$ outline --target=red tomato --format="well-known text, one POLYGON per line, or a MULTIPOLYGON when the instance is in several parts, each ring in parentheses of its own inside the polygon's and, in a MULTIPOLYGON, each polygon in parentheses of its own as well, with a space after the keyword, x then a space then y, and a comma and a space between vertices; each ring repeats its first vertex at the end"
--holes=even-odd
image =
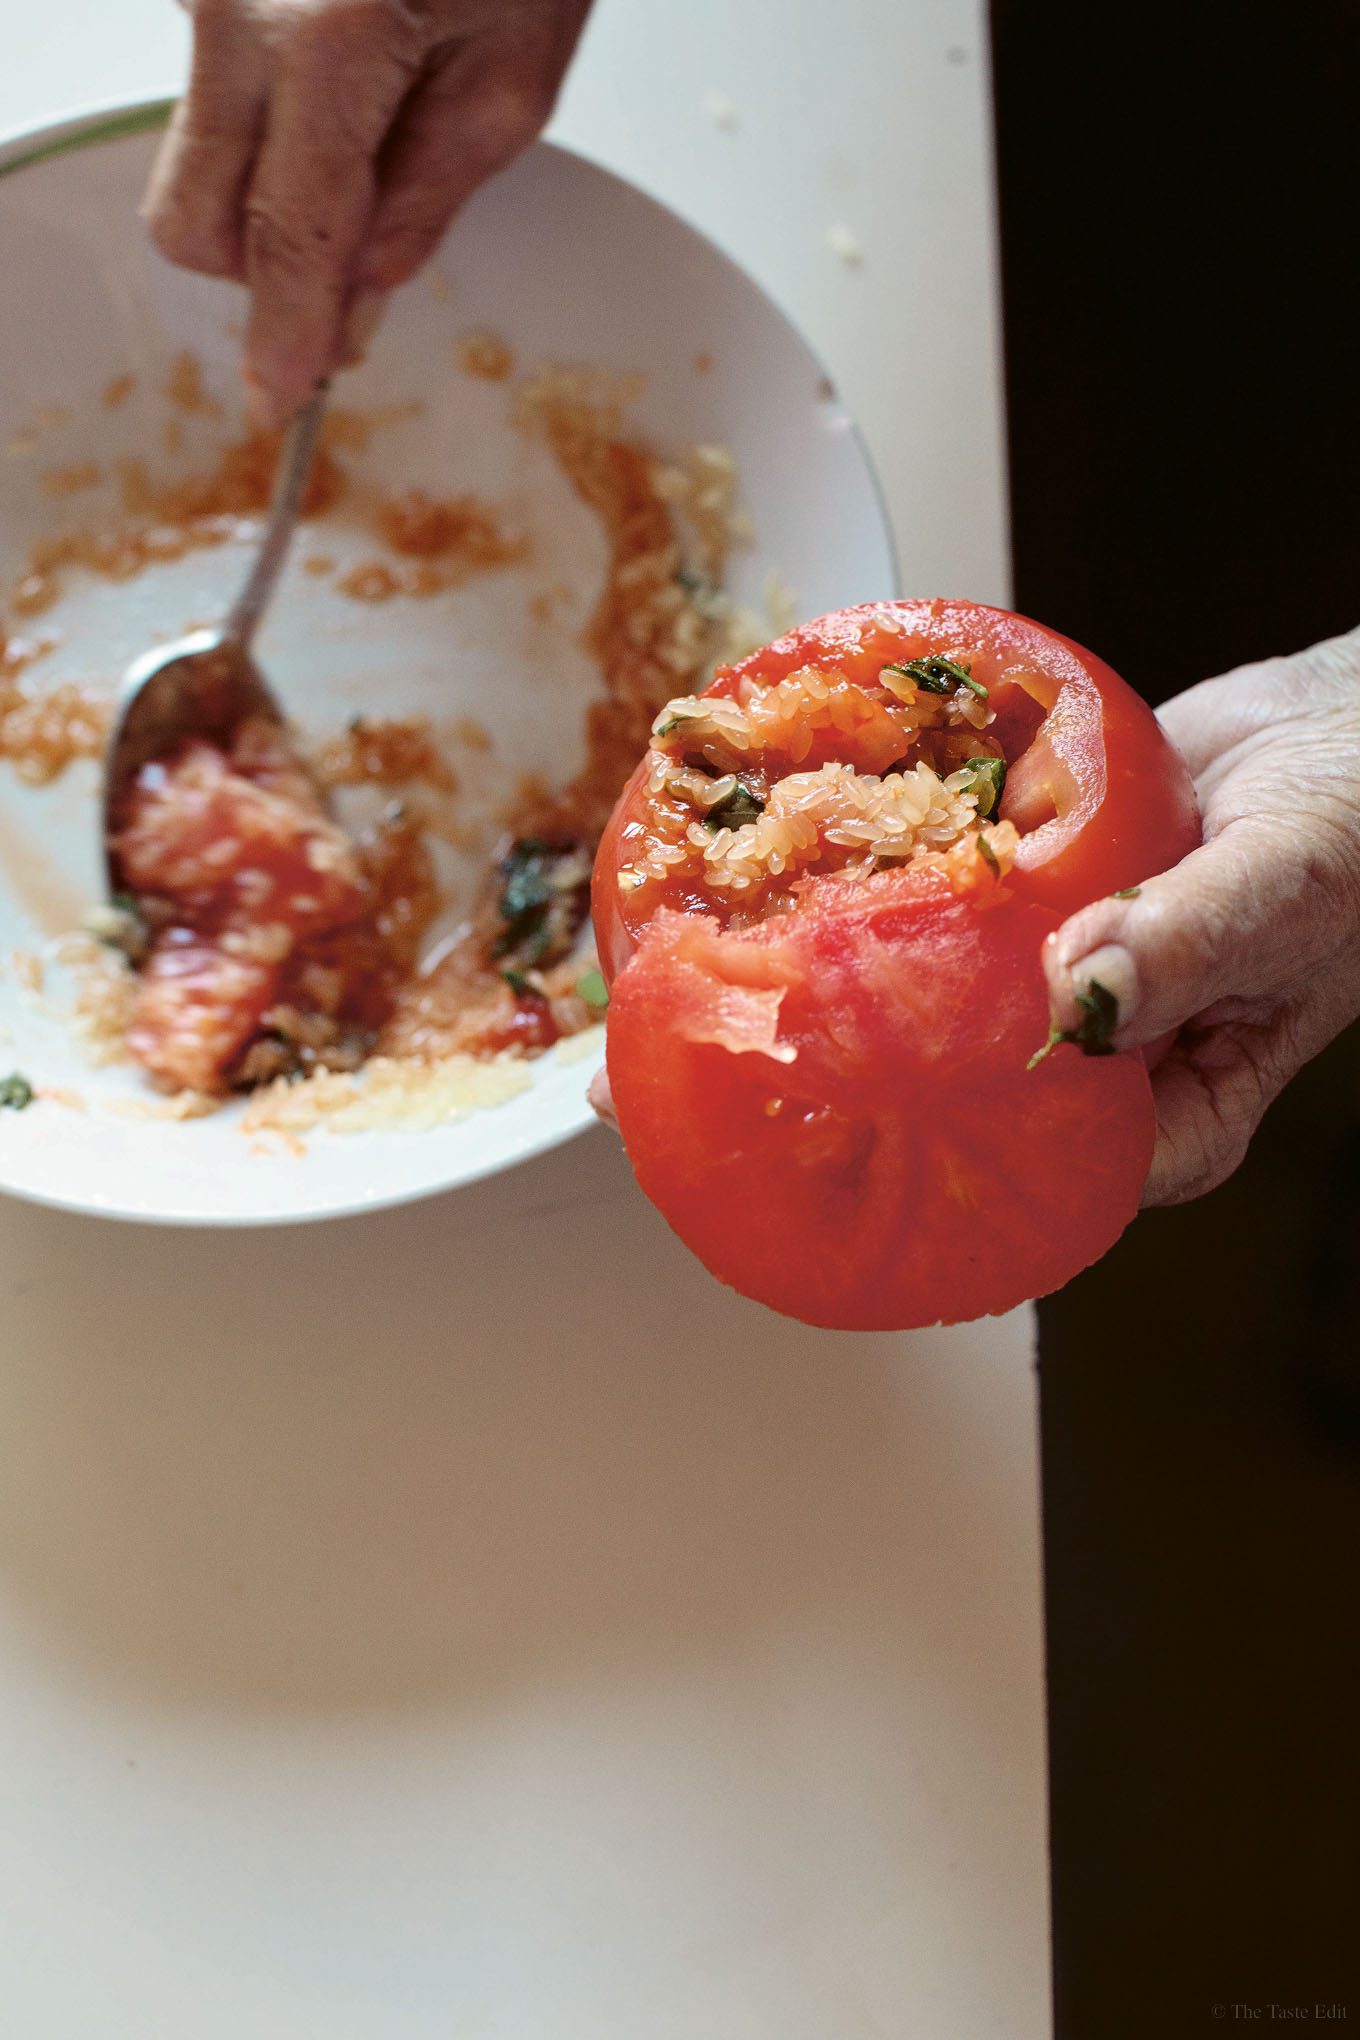
MULTIPOLYGON (((873 687, 884 666, 932 654, 967 660, 973 678, 986 686, 995 721, 985 734, 998 741, 1008 767, 1000 817, 1014 822, 1022 837, 1009 882, 1017 897, 1041 902, 1065 916, 1091 900, 1166 870, 1199 843, 1198 817, 1190 775, 1146 704, 1108 666, 1063 636, 1019 615, 980 605, 938 600, 881 603, 834 613, 789 633, 736 666, 719 669, 708 696, 735 701, 753 685, 765 689, 810 666, 873 687)), ((655 827, 655 804, 648 798, 649 754, 628 783, 602 840, 596 862, 592 906, 602 966, 608 978, 621 968, 660 903, 691 912, 714 911, 715 904, 682 873, 669 885, 624 893, 618 879, 655 827)), ((861 770, 880 771, 886 760, 849 755, 861 770)), ((830 755, 854 754, 854 742, 830 755)))
POLYGON ((281 966, 229 954, 218 941, 173 928, 153 947, 141 976, 127 1044, 131 1054, 168 1089, 210 1093, 219 1086, 224 1073, 263 1025, 265 1014, 277 994, 281 966))
POLYGON ((351 845, 326 815, 313 785, 272 729, 248 724, 238 733, 231 758, 209 743, 191 742, 169 759, 142 768, 117 840, 122 869, 139 902, 160 929, 143 967, 128 1043, 132 1053, 164 1087, 212 1092, 226 1085, 232 1064, 262 1027, 279 993, 288 961, 302 941, 353 924, 367 903, 351 845))
POLYGON ((1141 1060, 1062 1047, 1031 1069, 1049 1022, 1039 945, 1079 905, 1167 869, 1200 840, 1190 776, 1146 706, 1102 663, 1053 631, 998 610, 945 601, 873 605, 820 619, 720 674, 706 696, 672 706, 616 809, 597 856, 592 904, 602 964, 614 981, 606 1053, 620 1130, 642 1187, 709 1269, 743 1293, 812 1323, 843 1328, 904 1328, 995 1313, 1056 1288, 1106 1250, 1135 1213, 1156 1132, 1149 1082, 1141 1060))
POLYGON ((1151 1157, 1155 1128, 1150 1086, 1141 1062, 1127 1056, 1087 1057, 1069 1047, 1026 1069, 1048 1023, 1037 949, 1057 918, 1037 905, 978 909, 953 896, 941 875, 925 869, 870 877, 743 932, 664 909, 612 992, 607 1066, 620 1127, 641 1187, 712 1273, 746 1295, 813 1324, 848 1329, 900 1329, 997 1313, 1057 1287, 1106 1251, 1134 1214, 1151 1157))

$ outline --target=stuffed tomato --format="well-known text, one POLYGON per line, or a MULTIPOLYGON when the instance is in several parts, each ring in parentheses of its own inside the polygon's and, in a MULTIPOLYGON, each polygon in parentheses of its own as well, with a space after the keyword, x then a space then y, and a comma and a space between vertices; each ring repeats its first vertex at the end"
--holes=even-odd
POLYGON ((1042 626, 991 608, 943 601, 878 604, 821 618, 720 674, 706 693, 669 703, 600 844, 592 900, 602 965, 613 981, 606 1060, 620 1131, 644 1192, 716 1276, 767 1305, 821 1326, 897 1329, 989 1315, 1056 1288, 1105 1251, 1134 1214, 1154 1144, 1152 1094, 1140 1059, 1067 1047, 1033 1064, 1048 1027, 1041 941, 1077 906, 1165 870, 1200 840, 1190 776, 1145 704, 1099 660, 1042 626))

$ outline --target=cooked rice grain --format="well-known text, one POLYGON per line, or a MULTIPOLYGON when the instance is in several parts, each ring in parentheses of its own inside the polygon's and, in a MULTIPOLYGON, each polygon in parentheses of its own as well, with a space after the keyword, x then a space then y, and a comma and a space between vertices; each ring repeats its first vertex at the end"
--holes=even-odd
POLYGON ((239 1123, 247 1135, 301 1133, 323 1128, 340 1134, 389 1129, 416 1133, 458 1120, 472 1111, 498 1105, 530 1088, 532 1079, 524 1059, 506 1055, 488 1059, 461 1055, 424 1065, 388 1057, 373 1057, 356 1076, 321 1071, 301 1081, 278 1080, 253 1094, 239 1123))

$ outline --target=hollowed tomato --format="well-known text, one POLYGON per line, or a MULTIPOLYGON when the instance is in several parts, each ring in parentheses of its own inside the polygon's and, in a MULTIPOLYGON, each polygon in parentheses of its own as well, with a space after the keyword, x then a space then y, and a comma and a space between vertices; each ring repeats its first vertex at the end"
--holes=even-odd
MULTIPOLYGON (((1009 883, 1016 896, 1045 904, 1064 916, 1091 900, 1166 870, 1199 842, 1199 821, 1190 775, 1147 705, 1110 667, 1070 640, 1027 618, 981 604, 920 600, 876 604, 834 613, 792 631, 735 666, 721 668, 703 699, 738 700, 752 689, 768 689, 810 666, 872 688, 887 665, 933 654, 965 653, 973 680, 987 688, 994 740, 1005 755, 1006 780, 998 814, 1015 825, 1021 837, 1009 883)), ((648 796, 651 756, 641 761, 618 802, 597 854, 592 910, 605 975, 620 970, 660 903, 699 912, 714 905, 680 873, 661 889, 622 890, 618 880, 654 827, 648 796)))
POLYGON ((1048 1026, 1040 943, 1076 906, 1164 870, 1199 841, 1190 777, 1146 707, 1107 666, 1027 619, 967 604, 879 604, 821 619, 721 673, 707 695, 671 704, 607 831, 595 869, 594 908, 603 964, 614 978, 606 1055, 619 1128, 643 1189, 712 1272, 747 1295, 812 1323, 849 1328, 902 1328, 996 1313, 1060 1285, 1110 1246, 1136 1210, 1156 1131, 1149 1085, 1140 1059, 1061 1048, 1031 1068, 1048 1026))

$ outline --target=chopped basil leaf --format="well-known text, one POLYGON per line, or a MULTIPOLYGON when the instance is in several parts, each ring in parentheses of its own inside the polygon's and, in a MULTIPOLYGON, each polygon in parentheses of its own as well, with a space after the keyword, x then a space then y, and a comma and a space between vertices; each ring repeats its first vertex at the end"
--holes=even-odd
POLYGON ((1077 1044, 1089 1055, 1108 1055, 1114 1053, 1112 1037, 1119 1024, 1119 1006, 1116 996, 1096 980, 1091 979, 1085 992, 1076 994, 1076 1002, 1083 1012, 1083 1017, 1075 1033, 1077 1044))
POLYGON ((24 1110, 34 1101, 35 1093, 28 1079, 16 1071, 0 1081, 0 1109, 24 1110))
POLYGON ((499 910, 504 920, 513 921, 535 908, 546 905, 553 891, 548 881, 547 868, 553 853, 549 846, 535 839, 524 839, 515 843, 499 867, 504 881, 499 910))
POLYGON ((979 756, 966 759, 965 766, 974 775, 972 788, 977 800, 977 813, 980 818, 988 818, 996 812, 1003 794, 1006 778, 1006 765, 1003 758, 989 756, 979 756))
POLYGON ((705 811, 703 818, 704 826, 715 832, 723 828, 736 829, 757 819, 764 809, 764 802, 747 786, 739 780, 732 791, 705 811))
POLYGON ((890 663, 881 670, 897 673, 913 680, 926 692, 943 695, 952 692, 959 686, 966 686, 984 701, 989 697, 986 685, 972 678, 970 669, 966 664, 940 656, 931 655, 910 661, 890 663))
POLYGON ((979 830, 977 837, 977 843, 979 851, 995 875, 1000 877, 1000 863, 985 831, 979 830))
POLYGON ((527 996, 539 996, 527 977, 522 972, 512 968, 501 968, 500 975, 516 997, 527 996))
POLYGON ((1083 1015, 1076 1028, 1069 1030, 1050 1029, 1048 1040, 1029 1061, 1027 1068, 1033 1070, 1056 1046, 1067 1044, 1079 1046, 1086 1055, 1105 1056, 1115 1053, 1112 1037, 1119 1024, 1118 999, 1104 986, 1092 978, 1084 992, 1075 993, 1075 1001, 1083 1015))
POLYGON ((652 739, 659 741, 668 737, 687 722, 695 719, 702 711, 691 709, 681 703, 676 705, 674 712, 667 714, 664 709, 652 725, 652 739))
POLYGON ((556 844, 532 838, 516 840, 498 866, 503 888, 497 905, 503 927, 490 948, 494 958, 510 958, 521 969, 560 960, 568 954, 587 913, 590 863, 581 845, 571 841, 556 844))
POLYGON ((1137 885, 1116 890, 1111 897, 1123 900, 1140 898, 1142 887, 1137 885))
POLYGON ((136 899, 131 894, 120 892, 112 897, 109 903, 94 906, 85 917, 83 923, 84 930, 105 946, 120 953, 133 965, 141 964, 150 945, 150 933, 136 899))
POLYGON ((597 1011, 604 1011, 609 1005, 609 991, 601 971, 597 968, 591 968, 577 982, 577 993, 586 1005, 597 1011))

